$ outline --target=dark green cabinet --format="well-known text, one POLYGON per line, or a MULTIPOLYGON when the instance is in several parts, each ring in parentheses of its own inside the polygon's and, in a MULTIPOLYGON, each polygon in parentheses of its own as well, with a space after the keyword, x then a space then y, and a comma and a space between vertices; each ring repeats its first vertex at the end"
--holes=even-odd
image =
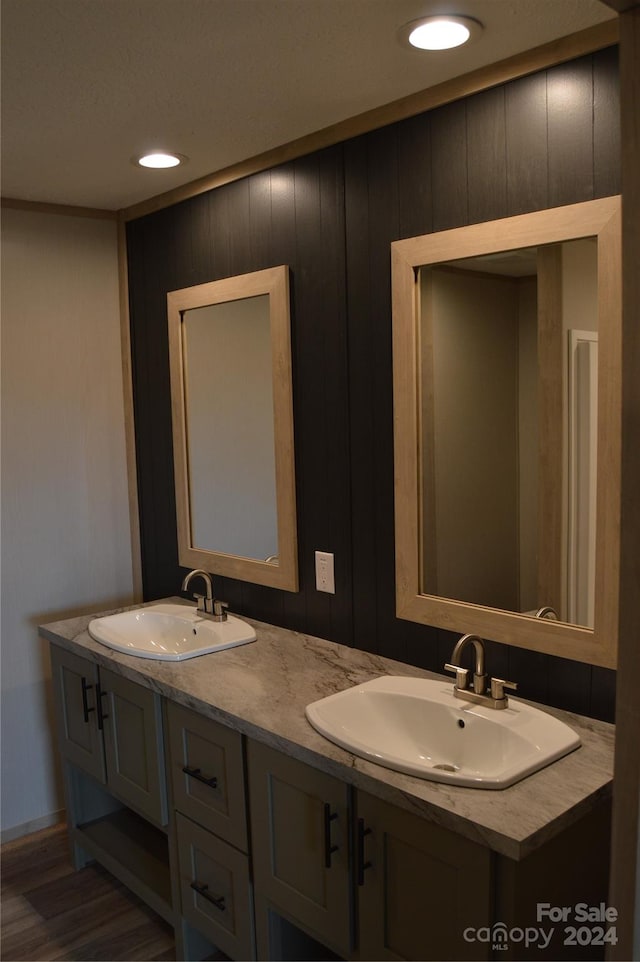
POLYGON ((465 932, 490 925, 492 909, 492 863, 490 850, 421 818, 362 792, 358 792, 355 849, 358 932, 358 959, 398 960, 487 959, 488 944, 465 938, 465 932))
POLYGON ((102 783, 106 783, 106 773, 103 738, 98 722, 97 705, 100 690, 98 668, 96 664, 56 646, 51 646, 51 657, 55 713, 57 721, 60 751, 64 757, 102 783))
POLYGON ((57 718, 61 753, 72 764, 106 786, 111 793, 135 811, 159 826, 166 826, 168 818, 164 764, 161 698, 154 692, 90 661, 56 646, 51 646, 51 654, 55 709, 57 718))

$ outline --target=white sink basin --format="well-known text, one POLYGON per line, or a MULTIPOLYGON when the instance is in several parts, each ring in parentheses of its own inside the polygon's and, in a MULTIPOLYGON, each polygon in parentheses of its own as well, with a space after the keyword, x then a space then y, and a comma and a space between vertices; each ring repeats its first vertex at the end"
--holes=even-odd
POLYGON ((500 710, 473 704, 454 698, 452 682, 408 677, 383 676, 307 705, 306 716, 313 727, 328 739, 353 753, 385 767, 433 781, 478 788, 503 789, 579 747, 581 739, 567 726, 552 716, 510 697, 508 707, 500 710))
POLYGON ((223 622, 216 622, 201 617, 194 607, 170 604, 156 604, 91 620, 88 626, 89 633, 95 640, 115 650, 140 657, 159 660, 180 661, 209 653, 242 645, 256 640, 256 633, 250 625, 231 615, 223 622))

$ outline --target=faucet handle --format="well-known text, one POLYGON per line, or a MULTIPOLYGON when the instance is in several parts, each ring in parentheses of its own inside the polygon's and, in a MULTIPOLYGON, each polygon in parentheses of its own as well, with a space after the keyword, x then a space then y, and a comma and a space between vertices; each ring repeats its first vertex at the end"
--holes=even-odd
POLYGON ((491 697, 496 701, 504 699, 506 700, 505 689, 513 690, 513 691, 517 690, 517 683, 498 678, 491 678, 491 697))
POLYGON ((197 601, 197 611, 205 612, 205 596, 196 592, 191 596, 197 601))
POLYGON ((213 614, 215 619, 221 621, 226 621, 228 617, 226 610, 230 605, 226 602, 217 599, 213 601, 213 614))
POLYGON ((455 684, 455 688, 462 690, 466 690, 468 688, 469 678, 469 670, 459 666, 448 663, 444 665, 445 670, 456 675, 455 684))

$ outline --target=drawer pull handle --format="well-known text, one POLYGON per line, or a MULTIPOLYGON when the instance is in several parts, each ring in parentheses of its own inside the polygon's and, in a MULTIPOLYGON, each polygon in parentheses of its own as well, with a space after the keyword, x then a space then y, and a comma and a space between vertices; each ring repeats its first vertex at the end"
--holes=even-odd
POLYGON ((357 882, 358 886, 363 886, 365 881, 364 874, 365 870, 372 867, 371 861, 365 861, 364 842, 366 836, 372 833, 371 828, 365 828, 364 818, 358 818, 357 823, 357 882))
POLYGON ((208 890, 208 884, 195 881, 190 883, 190 887, 199 895, 203 897, 221 911, 225 911, 225 897, 211 894, 208 890))
POLYGON ((331 868, 331 859, 333 854, 338 850, 339 846, 331 844, 331 822, 338 818, 338 812, 332 813, 330 803, 324 803, 324 842, 325 868, 331 868))
POLYGON ((102 698, 107 696, 108 692, 102 690, 100 684, 96 684, 96 700, 98 723, 98 729, 103 731, 104 725, 104 720, 109 718, 108 714, 104 713, 102 706, 102 698))
POLYGON ((208 777, 202 774, 200 768, 192 768, 188 766, 184 766, 182 769, 183 773, 191 777, 212 788, 217 788, 218 780, 216 776, 208 777))
POLYGON ((85 724, 89 722, 89 713, 95 711, 95 707, 90 709, 88 706, 87 692, 93 689, 93 685, 88 684, 86 677, 81 677, 82 695, 83 716, 85 724))

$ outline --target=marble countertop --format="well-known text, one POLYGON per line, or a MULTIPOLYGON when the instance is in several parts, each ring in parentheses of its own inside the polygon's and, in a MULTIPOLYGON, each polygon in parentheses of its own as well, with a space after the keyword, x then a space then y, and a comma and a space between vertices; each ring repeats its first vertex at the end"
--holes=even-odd
MULTIPOLYGON (((451 786, 397 773, 362 759, 324 739, 307 721, 303 710, 308 703, 386 673, 417 677, 440 677, 403 663, 246 618, 256 629, 257 642, 180 662, 155 661, 117 653, 92 639, 86 628, 93 617, 114 612, 98 612, 44 625, 38 630, 44 638, 163 695, 330 774, 362 790, 430 820, 513 859, 521 859, 611 796, 615 729, 610 724, 542 706, 545 710, 569 724, 581 736, 582 746, 564 758, 508 788, 499 791, 451 786)), ((163 601, 185 603, 181 598, 170 598, 163 601)))

